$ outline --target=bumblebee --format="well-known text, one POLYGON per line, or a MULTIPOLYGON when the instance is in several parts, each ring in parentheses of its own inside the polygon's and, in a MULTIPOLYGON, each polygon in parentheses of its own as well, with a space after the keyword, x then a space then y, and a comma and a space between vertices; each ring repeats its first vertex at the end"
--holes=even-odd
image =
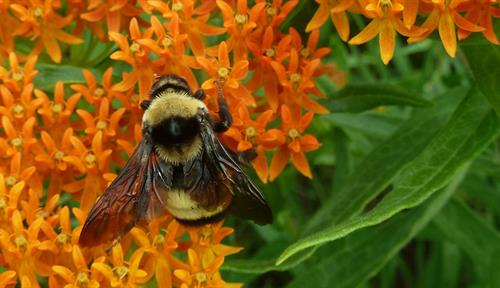
POLYGON ((150 92, 151 100, 144 100, 140 106, 145 110, 142 119, 142 140, 122 170, 93 206, 84 224, 79 241, 81 246, 94 246, 119 238, 140 222, 149 220, 163 215, 165 209, 178 221, 185 225, 202 225, 219 221, 228 213, 242 218, 249 219, 261 225, 272 223, 272 212, 258 188, 247 176, 241 168, 248 156, 231 151, 218 140, 217 133, 225 132, 231 125, 232 119, 220 87, 218 87, 218 120, 212 118, 203 100, 206 94, 200 89, 193 93, 185 80, 175 75, 158 76, 150 92))

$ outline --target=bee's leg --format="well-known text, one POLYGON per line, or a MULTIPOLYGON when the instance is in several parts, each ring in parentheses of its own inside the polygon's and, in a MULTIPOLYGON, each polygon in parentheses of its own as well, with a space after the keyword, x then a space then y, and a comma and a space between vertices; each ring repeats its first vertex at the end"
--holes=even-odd
POLYGON ((251 149, 241 152, 237 153, 237 158, 239 163, 245 166, 250 166, 252 161, 258 156, 255 148, 251 148, 251 149))
POLYGON ((140 106, 143 110, 147 110, 149 107, 152 101, 150 100, 144 100, 140 103, 140 106))
POLYGON ((206 95, 202 89, 201 88, 197 90, 193 95, 193 97, 199 100, 205 100, 203 99, 207 96, 206 95))
POLYGON ((218 80, 216 82, 218 89, 218 102, 219 110, 218 114, 219 118, 219 122, 216 122, 214 126, 214 131, 219 133, 227 131, 232 124, 232 117, 229 111, 229 109, 227 103, 223 97, 222 93, 222 89, 218 80))

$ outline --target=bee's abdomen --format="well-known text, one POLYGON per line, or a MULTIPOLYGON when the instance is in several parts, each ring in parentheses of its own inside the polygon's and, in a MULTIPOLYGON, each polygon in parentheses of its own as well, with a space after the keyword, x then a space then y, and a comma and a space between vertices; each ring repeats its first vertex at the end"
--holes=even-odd
POLYGON ((166 191, 166 198, 165 205, 170 214, 180 222, 187 225, 201 225, 207 223, 213 223, 223 218, 224 214, 230 203, 231 202, 224 199, 221 201, 217 201, 213 202, 206 199, 199 199, 199 197, 191 197, 194 195, 186 191, 177 189, 175 190, 166 191))

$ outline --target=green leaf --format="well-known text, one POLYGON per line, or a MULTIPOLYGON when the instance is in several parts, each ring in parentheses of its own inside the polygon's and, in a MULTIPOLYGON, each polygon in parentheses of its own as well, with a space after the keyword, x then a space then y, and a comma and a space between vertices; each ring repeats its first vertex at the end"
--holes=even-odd
POLYGON ((451 185, 432 196, 422 206, 400 213, 389 220, 379 225, 355 232, 346 238, 320 248, 313 261, 306 270, 301 272, 288 287, 332 287, 333 282, 335 287, 356 287, 363 283, 373 276, 409 241, 422 229, 447 201, 462 179, 463 172, 460 176, 456 177, 451 185))
MULTIPOLYGON (((48 91, 52 91, 57 81, 61 81, 65 84, 79 83, 83 83, 86 81, 84 77, 82 72, 83 68, 76 66, 53 64, 37 64, 35 68, 39 71, 37 75, 34 80, 35 87, 39 89, 48 91)), ((101 74, 98 70, 89 69, 99 79, 101 74)))
POLYGON ((327 202, 313 217, 308 224, 308 233, 328 220, 328 223, 337 223, 350 217, 360 211, 370 200, 375 198, 408 163, 419 155, 439 129, 443 127, 467 92, 467 88, 457 88, 437 97, 436 104, 433 108, 419 110, 408 120, 390 137, 370 153, 353 171, 347 178, 346 185, 339 190, 334 190, 330 197, 331 201, 327 202))
POLYGON ((477 39, 484 37, 481 35, 473 35, 469 39, 460 42, 460 47, 471 69, 473 76, 482 92, 483 92, 500 118, 500 87, 499 74, 493 71, 498 71, 498 68, 500 56, 500 46, 495 45, 483 39, 477 39))
POLYGON ((477 272, 483 277, 487 277, 484 273, 488 274, 492 259, 491 257, 495 252, 500 251, 500 233, 490 226, 470 209, 456 199, 452 199, 441 211, 433 221, 442 233, 444 238, 458 245, 475 263, 477 268, 477 272))
POLYGON ((250 260, 244 259, 238 259, 234 260, 230 259, 224 262, 223 267, 222 265, 221 270, 225 271, 229 271, 248 274, 262 274, 271 271, 284 271, 289 270, 293 268, 304 261, 312 256, 315 252, 317 247, 313 247, 308 249, 303 250, 292 257, 283 263, 279 265, 275 265, 275 258, 265 259, 254 259, 250 260))
POLYGON ((378 224, 388 219, 401 211, 415 206, 421 203, 436 191, 447 185, 457 172, 461 168, 473 159, 497 136, 500 131, 499 119, 493 113, 477 89, 473 89, 457 109, 449 122, 438 134, 418 157, 406 166, 400 175, 394 189, 385 196, 378 205, 371 210, 361 215, 349 219, 339 224, 333 223, 328 227, 316 233, 306 236, 287 248, 276 261, 278 265, 301 250, 335 240, 344 237, 357 230, 378 224))
POLYGON ((489 287, 500 287, 500 273, 498 273, 498 267, 500 267, 500 250, 497 250, 491 254, 490 258, 491 260, 489 268, 489 277, 488 279, 489 287))
POLYGON ((399 105, 417 107, 429 107, 433 105, 431 102, 418 95, 399 88, 397 86, 378 84, 369 84, 365 85, 348 86, 333 94, 330 104, 328 106, 331 112, 359 112, 369 110, 380 106, 399 105))

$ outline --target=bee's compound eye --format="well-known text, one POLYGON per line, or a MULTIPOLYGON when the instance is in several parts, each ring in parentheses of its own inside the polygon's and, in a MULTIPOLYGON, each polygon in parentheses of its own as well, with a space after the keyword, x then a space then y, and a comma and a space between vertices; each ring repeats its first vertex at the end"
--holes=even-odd
POLYGON ((196 120, 198 123, 202 123, 203 121, 203 116, 201 114, 197 114, 196 116, 196 120))

